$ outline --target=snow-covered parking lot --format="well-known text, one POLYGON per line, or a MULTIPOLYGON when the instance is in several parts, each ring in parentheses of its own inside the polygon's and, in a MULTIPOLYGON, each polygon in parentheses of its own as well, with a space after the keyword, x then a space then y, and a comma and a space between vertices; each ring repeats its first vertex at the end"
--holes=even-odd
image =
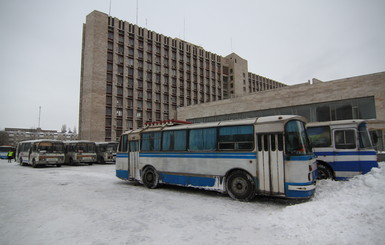
POLYGON ((357 177, 347 182, 320 181, 315 197, 307 202, 292 205, 273 199, 259 198, 249 203, 235 201, 225 195, 214 192, 185 188, 166 186, 154 190, 120 180, 115 177, 115 165, 72 166, 35 168, 21 166, 1 159, 0 164, 0 244, 385 244, 385 163, 380 163, 380 168, 374 169, 366 175, 357 177))

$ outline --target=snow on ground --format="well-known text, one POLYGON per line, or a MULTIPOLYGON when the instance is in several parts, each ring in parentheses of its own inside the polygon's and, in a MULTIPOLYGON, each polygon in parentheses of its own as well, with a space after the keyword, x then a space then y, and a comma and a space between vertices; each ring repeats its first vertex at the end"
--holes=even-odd
POLYGON ((155 244, 385 244, 385 163, 380 163, 380 167, 365 175, 356 177, 346 182, 324 181, 319 183, 315 196, 310 201, 294 204, 289 204, 279 199, 259 198, 249 203, 235 201, 226 195, 213 192, 181 187, 165 186, 155 190, 146 188, 140 185, 125 182, 116 178, 114 165, 71 166, 38 168, 24 167, 1 159, 0 164, 0 244, 155 244))

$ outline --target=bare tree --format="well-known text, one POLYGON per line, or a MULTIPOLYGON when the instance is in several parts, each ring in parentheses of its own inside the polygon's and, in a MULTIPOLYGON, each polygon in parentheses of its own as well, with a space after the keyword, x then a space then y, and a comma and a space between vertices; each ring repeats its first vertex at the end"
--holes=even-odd
POLYGON ((66 124, 63 124, 61 130, 62 133, 66 133, 67 132, 67 128, 66 124))
POLYGON ((0 131, 0 145, 8 145, 9 143, 9 136, 7 132, 5 131, 0 131))

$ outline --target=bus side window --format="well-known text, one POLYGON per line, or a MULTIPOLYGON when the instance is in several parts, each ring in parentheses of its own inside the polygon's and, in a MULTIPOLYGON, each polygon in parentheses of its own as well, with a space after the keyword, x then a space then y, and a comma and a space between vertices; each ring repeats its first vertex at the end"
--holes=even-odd
POLYGON ((221 150, 252 150, 254 146, 253 143, 253 126, 251 125, 243 125, 241 126, 231 126, 221 127, 219 128, 218 147, 221 150))
POLYGON ((139 150, 139 141, 135 140, 136 141, 129 141, 129 151, 132 152, 138 152, 139 150))
POLYGON ((335 144, 335 148, 338 149, 355 149, 356 147, 356 143, 355 130, 336 130, 334 133, 335 144))
POLYGON ((141 147, 142 151, 160 151, 161 149, 161 132, 150 132, 148 133, 143 133, 142 136, 141 143, 141 147))
POLYGON ((187 130, 179 130, 177 131, 164 131, 162 135, 162 150, 165 151, 182 151, 186 150, 187 144, 187 130))
POLYGON ((128 147, 127 140, 128 136, 127 135, 123 135, 121 138, 119 146, 119 152, 126 152, 128 151, 128 147))
POLYGON ((204 128, 202 129, 191 129, 189 132, 189 150, 195 151, 200 150, 202 150, 215 151, 217 146, 217 129, 215 128, 204 128))
POLYGON ((330 128, 327 126, 323 126, 319 127, 311 127, 307 128, 307 131, 309 136, 310 142, 311 142, 313 147, 330 147, 331 143, 330 128))

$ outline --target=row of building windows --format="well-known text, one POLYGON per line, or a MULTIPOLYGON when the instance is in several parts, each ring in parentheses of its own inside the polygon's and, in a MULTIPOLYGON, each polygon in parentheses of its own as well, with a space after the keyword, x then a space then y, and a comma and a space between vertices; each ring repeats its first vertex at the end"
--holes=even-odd
MULTIPOLYGON (((170 38, 154 32, 147 30, 147 37, 144 36, 145 29, 134 25, 129 23, 127 23, 129 27, 128 32, 124 32, 124 22, 118 26, 123 28, 120 28, 116 31, 113 24, 113 18, 112 21, 109 18, 109 23, 108 40, 114 40, 115 34, 117 32, 117 37, 118 43, 124 43, 125 39, 125 33, 128 33, 128 41, 129 45, 134 45, 135 41, 134 37, 136 36, 138 40, 138 45, 143 47, 143 43, 144 37, 151 46, 154 40, 155 42, 155 46, 159 46, 163 43, 164 46, 168 48, 171 42, 171 47, 179 50, 188 52, 194 55, 207 58, 208 59, 216 60, 217 62, 221 62, 221 56, 212 53, 204 50, 200 47, 186 42, 182 40, 170 38), (155 36, 155 40, 152 37, 155 36)), ((123 21, 118 20, 120 24, 123 21)))
POLYGON ((319 103, 315 103, 313 104, 278 108, 265 110, 261 110, 238 113, 200 118, 190 118, 186 120, 194 123, 205 122, 211 122, 228 120, 246 118, 248 118, 277 115, 299 115, 305 117, 311 122, 317 122, 338 120, 357 119, 371 119, 376 118, 375 104, 373 96, 367 97, 319 103))

